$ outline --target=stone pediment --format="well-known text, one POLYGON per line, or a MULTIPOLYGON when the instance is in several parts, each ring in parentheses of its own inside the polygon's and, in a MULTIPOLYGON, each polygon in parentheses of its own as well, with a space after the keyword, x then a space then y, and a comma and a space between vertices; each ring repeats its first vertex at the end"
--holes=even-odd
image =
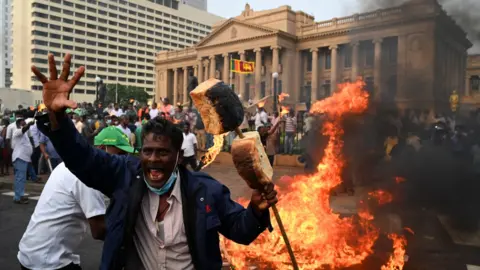
POLYGON ((229 19, 222 25, 208 35, 198 43, 195 47, 202 47, 225 43, 240 40, 242 40, 260 37, 279 33, 281 31, 274 29, 244 22, 234 19, 229 19))

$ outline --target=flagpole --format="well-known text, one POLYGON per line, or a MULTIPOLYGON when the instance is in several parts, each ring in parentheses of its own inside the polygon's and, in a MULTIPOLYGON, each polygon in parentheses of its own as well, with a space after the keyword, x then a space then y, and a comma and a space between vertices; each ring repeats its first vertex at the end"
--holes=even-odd
POLYGON ((233 75, 232 66, 231 68, 232 62, 231 63, 232 59, 232 56, 229 52, 229 66, 230 64, 229 71, 230 71, 229 78, 229 84, 231 88, 233 85, 233 81, 232 79, 233 75))

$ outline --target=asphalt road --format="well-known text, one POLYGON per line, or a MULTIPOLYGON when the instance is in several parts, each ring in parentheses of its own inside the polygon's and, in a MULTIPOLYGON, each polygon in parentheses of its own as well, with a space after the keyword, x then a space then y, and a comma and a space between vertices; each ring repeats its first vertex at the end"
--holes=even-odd
MULTIPOLYGON (((0 269, 20 269, 20 268, 17 258, 18 244, 28 224, 31 215, 35 209, 36 201, 31 200, 29 205, 18 205, 12 203, 12 197, 3 195, 0 195, 0 269)), ((98 269, 100 261, 103 242, 94 240, 90 235, 83 240, 77 253, 81 258, 82 269, 98 269)))

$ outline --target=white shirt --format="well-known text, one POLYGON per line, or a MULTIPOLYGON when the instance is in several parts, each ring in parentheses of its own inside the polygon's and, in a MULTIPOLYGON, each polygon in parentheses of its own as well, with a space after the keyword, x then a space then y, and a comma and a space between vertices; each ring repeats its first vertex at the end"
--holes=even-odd
POLYGON ((160 201, 160 196, 148 190, 145 194, 142 200, 141 211, 137 219, 135 227, 134 242, 137 252, 144 267, 136 269, 154 269, 175 270, 179 269, 186 270, 193 270, 194 268, 188 246, 183 217, 181 192, 180 187, 180 176, 178 176, 171 193, 167 200, 170 206, 166 213, 162 222, 156 222, 156 218, 160 201))
POLYGON ((188 133, 188 134, 183 133, 183 141, 181 149, 184 150, 184 157, 190 157, 194 155, 195 153, 194 148, 194 144, 197 144, 196 136, 192 133, 188 133))
POLYGON ((264 111, 260 112, 256 112, 258 113, 255 115, 255 130, 258 130, 258 128, 264 126, 267 122, 268 124, 268 116, 266 112, 264 111))
POLYGON ((6 135, 6 139, 12 139, 13 133, 13 132, 16 128, 16 122, 14 121, 8 125, 7 128, 6 135))
POLYGON ((151 118, 152 119, 153 119, 158 116, 159 111, 157 110, 159 109, 150 109, 149 114, 151 118))
POLYGON ((25 267, 31 269, 56 269, 61 268, 71 263, 80 264, 80 256, 73 253, 86 235, 87 231, 89 218, 105 214, 105 205, 103 195, 99 192, 86 186, 75 177, 66 167, 63 162, 54 169, 47 182, 43 190, 27 228, 19 244, 19 250, 17 257, 20 263, 25 267))
POLYGON ((12 162, 16 160, 16 159, 20 159, 26 162, 31 162, 31 156, 33 152, 33 148, 29 138, 28 136, 28 132, 22 133, 22 128, 16 128, 16 126, 12 136, 11 142, 13 150, 12 155, 12 162))
POLYGON ((123 115, 123 110, 119 108, 118 110, 113 109, 110 113, 118 117, 121 117, 119 116, 123 115))
MULTIPOLYGON (((32 139, 34 143, 35 147, 39 147, 39 135, 38 133, 39 131, 35 123, 34 125, 30 126, 29 131, 29 136, 33 138, 32 139)), ((29 118, 27 119, 26 120, 27 125, 30 122, 35 120, 33 118, 29 118)))
POLYGON ((115 126, 119 129, 130 139, 131 134, 132 134, 131 130, 127 127, 123 128, 123 127, 124 126, 120 125, 115 126))

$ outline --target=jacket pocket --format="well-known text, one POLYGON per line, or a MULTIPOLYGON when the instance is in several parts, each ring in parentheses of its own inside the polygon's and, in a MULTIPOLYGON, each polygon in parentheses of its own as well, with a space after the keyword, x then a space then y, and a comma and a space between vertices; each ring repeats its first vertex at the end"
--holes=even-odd
POLYGON ((221 222, 218 216, 216 215, 209 215, 211 216, 207 216, 206 229, 208 231, 212 230, 213 229, 217 230, 217 228, 221 226, 221 222))

